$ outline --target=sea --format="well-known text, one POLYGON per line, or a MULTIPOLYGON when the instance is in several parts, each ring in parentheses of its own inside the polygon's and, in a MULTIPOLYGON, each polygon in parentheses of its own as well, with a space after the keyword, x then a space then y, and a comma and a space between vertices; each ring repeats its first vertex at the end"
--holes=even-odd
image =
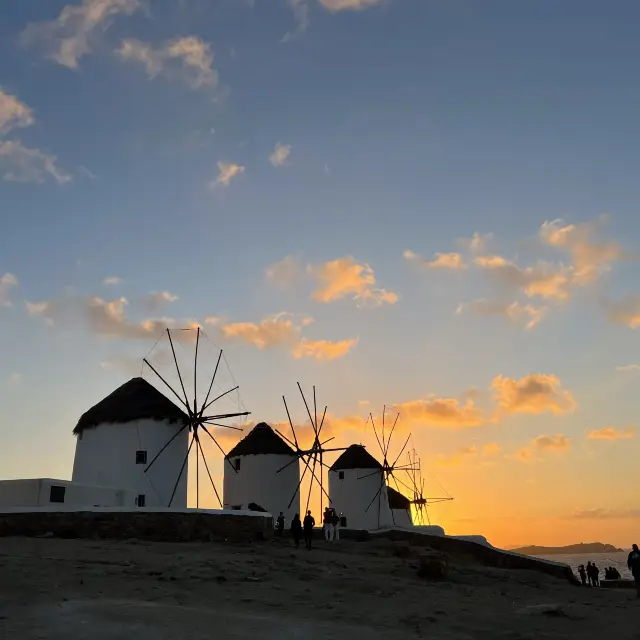
POLYGON ((618 570, 624 579, 630 579, 633 577, 627 567, 628 552, 616 552, 612 553, 576 554, 560 554, 548 556, 537 556, 547 560, 568 564, 577 576, 577 569, 581 564, 586 566, 589 561, 596 564, 600 571, 599 578, 604 580, 604 568, 612 566, 618 570))

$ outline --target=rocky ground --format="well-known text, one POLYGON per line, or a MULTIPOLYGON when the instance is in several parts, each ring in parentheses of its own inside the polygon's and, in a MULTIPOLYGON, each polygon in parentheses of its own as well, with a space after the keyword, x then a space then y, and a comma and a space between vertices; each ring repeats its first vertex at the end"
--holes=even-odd
POLYGON ((462 557, 451 558, 449 577, 437 583, 418 576, 418 549, 385 540, 362 542, 316 543, 315 550, 294 549, 287 539, 246 545, 212 543, 183 544, 22 538, 0 538, 0 638, 27 640, 34 638, 92 640, 135 638, 141 640, 260 637, 268 638, 344 639, 363 632, 372 640, 379 638, 483 639, 502 640, 611 637, 622 640, 640 639, 640 602, 633 591, 597 590, 571 586, 567 582, 532 572, 484 568, 462 557))

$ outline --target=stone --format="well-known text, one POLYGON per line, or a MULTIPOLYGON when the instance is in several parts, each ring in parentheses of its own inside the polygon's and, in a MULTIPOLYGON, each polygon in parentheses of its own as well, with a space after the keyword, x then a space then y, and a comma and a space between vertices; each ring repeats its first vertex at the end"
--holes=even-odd
POLYGON ((427 553, 421 553, 419 556, 419 565, 418 576, 432 580, 445 580, 448 576, 449 564, 447 556, 444 554, 436 552, 431 552, 427 553))

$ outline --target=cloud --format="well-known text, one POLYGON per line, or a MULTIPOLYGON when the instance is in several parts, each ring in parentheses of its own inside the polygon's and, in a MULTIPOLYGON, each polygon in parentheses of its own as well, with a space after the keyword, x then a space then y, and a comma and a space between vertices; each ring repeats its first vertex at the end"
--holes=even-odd
POLYGON ((122 59, 138 62, 144 66, 147 74, 152 79, 162 73, 167 75, 181 77, 193 90, 205 87, 215 88, 218 84, 219 79, 217 71, 213 67, 213 54, 210 50, 210 45, 196 36, 188 36, 174 39, 157 48, 147 43, 134 39, 125 39, 115 54, 122 59), (180 64, 179 70, 169 66, 173 61, 180 64))
POLYGON ((302 339, 293 347, 292 354, 295 359, 310 358, 320 361, 329 361, 342 358, 348 354, 358 341, 357 339, 349 339, 337 341, 321 340, 314 341, 306 339, 302 339))
POLYGON ((283 43, 289 42, 307 31, 310 23, 309 10, 309 6, 307 0, 288 0, 288 3, 293 13, 295 23, 295 27, 292 31, 288 31, 283 37, 281 41, 283 43))
POLYGON ((269 161, 273 166, 278 167, 284 165, 287 161, 292 149, 291 145, 284 145, 279 142, 277 142, 274 150, 269 157, 269 161))
POLYGON ((634 330, 640 328, 640 296, 636 294, 632 294, 619 301, 607 303, 608 309, 608 316, 611 321, 618 324, 623 324, 634 330))
POLYGON ((167 303, 171 303, 177 301, 179 297, 167 291, 161 291, 159 292, 152 292, 146 296, 146 305, 150 312, 154 312, 167 303))
POLYGON ((111 286, 115 286, 121 284, 123 282, 121 278, 116 276, 111 276, 104 278, 103 283, 104 285, 111 286))
POLYGON ((62 322, 70 322, 79 317, 91 332, 103 338, 143 340, 158 338, 167 327, 171 328, 182 327, 186 324, 193 325, 193 321, 180 322, 171 318, 146 319, 139 322, 133 322, 128 319, 125 312, 126 308, 129 303, 127 299, 122 297, 111 300, 105 300, 97 296, 85 298, 70 297, 35 303, 26 302, 27 311, 30 316, 42 318, 47 324, 52 325, 62 322))
POLYGON ((376 5, 381 4, 382 0, 319 0, 320 4, 326 9, 332 12, 337 12, 347 10, 361 10, 372 7, 376 5))
POLYGON ((416 428, 425 427, 468 428, 482 426, 487 422, 483 411, 475 403, 472 399, 461 401, 457 398, 429 397, 425 399, 414 400, 393 405, 393 410, 400 413, 400 419, 403 425, 416 428))
POLYGON ((561 434, 554 435, 556 436, 544 435, 539 436, 531 441, 527 446, 523 447, 516 452, 516 457, 522 461, 527 462, 534 460, 536 458, 536 454, 544 452, 561 453, 568 451, 571 447, 571 439, 561 434))
POLYGON ((0 141, 0 170, 4 181, 31 183, 42 183, 49 177, 53 178, 59 185, 71 181, 71 175, 62 170, 57 164, 57 157, 46 153, 38 149, 25 147, 20 141, 0 141))
POLYGON ((228 339, 236 339, 262 350, 262 349, 293 344, 299 337, 300 329, 294 323, 290 315, 285 312, 266 317, 257 323, 243 322, 229 323, 221 327, 222 335, 228 339))
POLYGON ((357 343, 357 339, 349 339, 337 341, 321 340, 309 340, 301 336, 302 327, 310 325, 309 318, 303 318, 300 325, 295 323, 291 314, 284 312, 269 316, 257 323, 247 322, 241 322, 222 324, 220 330, 223 337, 228 340, 236 339, 262 350, 262 349, 285 346, 289 348, 292 355, 295 359, 311 358, 320 361, 326 361, 338 359, 346 356, 357 343))
POLYGON ((301 274, 301 267, 299 258, 295 255, 289 255, 283 259, 269 266, 265 271, 265 277, 268 283, 281 288, 288 288, 294 284, 301 274))
POLYGON ((104 33, 113 23, 117 15, 132 15, 143 7, 142 0, 84 0, 80 5, 65 5, 56 19, 46 22, 30 23, 23 32, 21 36, 22 43, 26 46, 36 45, 44 49, 47 56, 62 65, 74 69, 78 67, 80 59, 91 52, 100 33, 104 33))
POLYGON ((630 364, 626 365, 623 365, 615 367, 617 371, 624 372, 628 372, 640 370, 640 365, 636 364, 630 364))
POLYGON ((495 456, 501 454, 501 446, 497 443, 493 442, 491 443, 486 443, 483 447, 483 455, 488 456, 495 456))
POLYGON ((542 262, 538 262, 533 266, 522 268, 501 256, 495 255, 477 257, 474 262, 479 268, 483 269, 499 284, 513 290, 522 291, 527 297, 539 297, 563 301, 569 299, 572 280, 571 269, 542 262))
POLYGON ((462 238, 457 241, 465 250, 474 254, 481 254, 485 252, 488 244, 492 241, 494 237, 493 233, 482 234, 478 232, 475 232, 471 238, 462 238))
POLYGON ((635 431, 633 428, 629 428, 618 430, 610 426, 607 426, 600 429, 590 431, 588 435, 588 439, 609 440, 630 439, 635 437, 635 431))
POLYGON ((10 299, 10 292, 14 287, 18 286, 18 279, 13 273, 4 273, 0 278, 0 307, 11 307, 12 303, 10 299))
POLYGON ((546 307, 536 307, 530 304, 523 304, 517 301, 510 303, 481 299, 465 304, 461 304, 458 308, 456 313, 461 313, 466 310, 477 315, 488 316, 502 316, 512 321, 520 324, 524 324, 525 329, 530 330, 541 321, 546 311, 546 307))
POLYGON ((319 302, 328 303, 344 297, 350 297, 356 301, 377 306, 384 304, 395 304, 399 298, 396 293, 380 288, 376 288, 376 279, 373 269, 367 264, 358 264, 352 256, 330 261, 318 266, 309 265, 308 270, 309 274, 318 281, 319 285, 312 294, 312 298, 319 302))
POLYGON ((32 110, 15 96, 5 93, 0 86, 0 134, 5 134, 13 129, 31 126, 35 121, 32 110))
POLYGON ((640 518, 640 509, 616 509, 594 508, 592 509, 579 509, 574 511, 569 518, 582 519, 631 519, 640 518))
POLYGON ((470 459, 476 459, 478 452, 476 445, 472 445, 459 448, 455 453, 449 456, 439 456, 436 461, 437 466, 459 466, 470 459))
POLYGON ((565 225, 561 219, 544 223, 541 227, 539 235, 543 242, 552 247, 565 250, 570 254, 572 262, 572 282, 577 285, 583 285, 592 282, 602 273, 609 270, 612 262, 623 257, 623 251, 616 241, 596 242, 591 239, 597 228, 597 223, 592 222, 575 225, 565 225))
POLYGON ((420 255, 409 249, 404 251, 403 256, 406 260, 414 262, 425 268, 438 269, 461 270, 465 270, 467 267, 461 254, 453 252, 447 253, 436 253, 432 260, 426 260, 420 255))
POLYGON ((217 163, 218 171, 218 177, 209 185, 213 188, 220 186, 228 186, 233 179, 244 173, 246 167, 233 163, 221 161, 217 163))
POLYGON ((498 413, 508 415, 520 413, 531 414, 538 414, 549 412, 558 415, 574 411, 577 405, 576 401, 569 391, 562 389, 560 379, 553 375, 541 374, 530 374, 518 380, 499 375, 495 377, 491 385, 494 392, 494 399, 498 406, 498 413))

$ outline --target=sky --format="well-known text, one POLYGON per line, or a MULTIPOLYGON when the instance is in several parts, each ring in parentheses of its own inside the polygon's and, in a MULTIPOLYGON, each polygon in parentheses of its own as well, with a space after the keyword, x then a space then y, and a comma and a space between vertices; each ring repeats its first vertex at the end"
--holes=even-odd
MULTIPOLYGON (((289 398, 293 421, 304 430, 305 412, 295 382, 329 408, 325 429, 339 446, 361 441, 380 458, 368 416, 401 415, 389 449, 399 455, 407 435, 420 458, 427 498, 446 492, 456 499, 431 507, 431 519, 453 534, 484 534, 494 545, 560 544, 595 540, 629 546, 640 523, 637 400, 640 372, 637 331, 640 327, 640 182, 636 179, 640 96, 637 78, 639 5, 631 0, 608 6, 596 0, 513 2, 509 0, 61 0, 23 0, 0 8, 0 464, 3 478, 38 477, 70 478, 75 444, 71 432, 81 414, 139 371, 165 328, 203 327, 214 355, 222 347, 252 421, 286 422, 282 396, 289 398)), ((222 474, 222 457, 211 451, 213 474, 222 474)), ((230 448, 238 433, 221 440, 230 448)))

